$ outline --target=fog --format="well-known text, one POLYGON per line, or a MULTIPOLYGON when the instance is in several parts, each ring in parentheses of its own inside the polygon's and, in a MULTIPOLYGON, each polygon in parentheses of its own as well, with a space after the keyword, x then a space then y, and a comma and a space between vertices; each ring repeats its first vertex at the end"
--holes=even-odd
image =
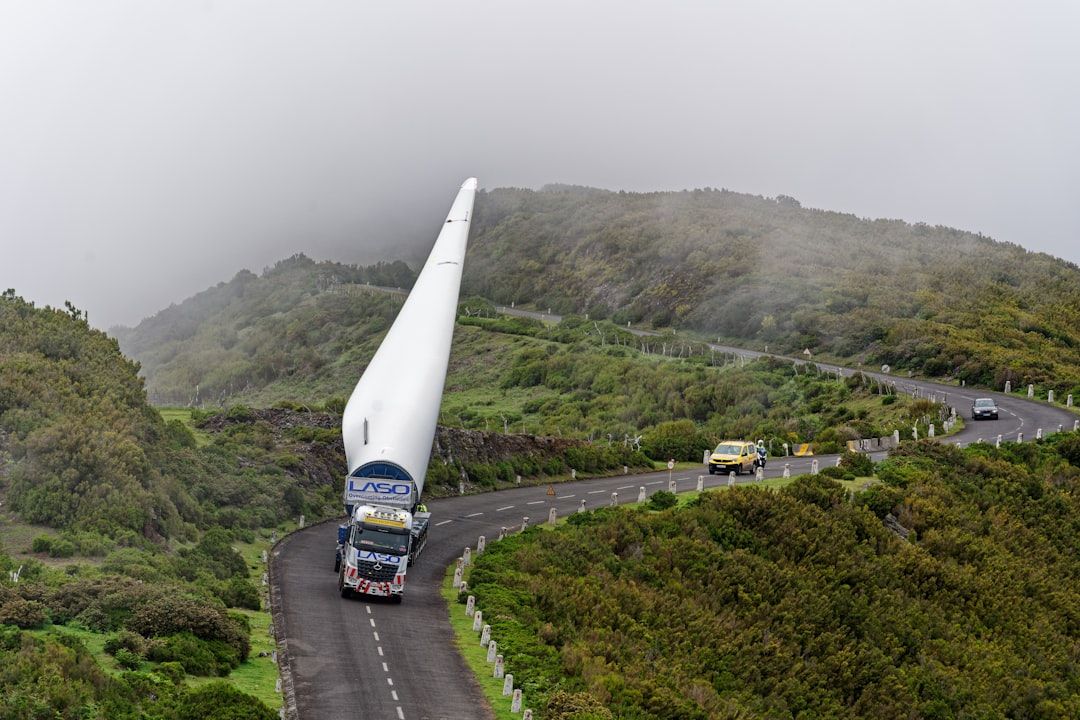
POLYGON ((359 263, 424 257, 463 178, 477 176, 483 189, 566 183, 629 191, 678 190, 709 186, 768 196, 791 195, 807 207, 958 227, 1080 263, 1080 140, 1080 93, 1075 92, 1080 5, 1063 1, 866 3, 854 0, 735 2, 500 2, 476 0, 369 3, 347 1, 0 0, 0 284, 40 306, 74 303, 97 328, 132 324, 246 269, 257 272, 290 255, 359 263))

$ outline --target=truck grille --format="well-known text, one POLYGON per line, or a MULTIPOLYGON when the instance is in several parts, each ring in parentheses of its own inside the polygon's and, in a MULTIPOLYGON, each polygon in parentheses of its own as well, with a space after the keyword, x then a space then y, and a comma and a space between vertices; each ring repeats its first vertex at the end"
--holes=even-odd
POLYGON ((377 563, 371 561, 359 560, 356 575, 359 578, 380 582, 392 582, 399 570, 399 566, 387 563, 377 563), (379 570, 374 566, 380 565, 379 570))

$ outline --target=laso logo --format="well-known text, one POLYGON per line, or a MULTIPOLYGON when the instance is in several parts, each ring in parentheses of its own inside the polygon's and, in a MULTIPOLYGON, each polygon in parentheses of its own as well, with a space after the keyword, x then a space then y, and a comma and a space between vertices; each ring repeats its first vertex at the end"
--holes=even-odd
POLYGON ((398 556, 368 551, 358 552, 358 559, 368 561, 397 565, 401 564, 402 556, 398 556))
POLYGON ((374 493, 400 495, 410 495, 412 487, 408 484, 400 483, 368 481, 357 487, 354 480, 349 479, 349 491, 353 492, 368 493, 374 493))

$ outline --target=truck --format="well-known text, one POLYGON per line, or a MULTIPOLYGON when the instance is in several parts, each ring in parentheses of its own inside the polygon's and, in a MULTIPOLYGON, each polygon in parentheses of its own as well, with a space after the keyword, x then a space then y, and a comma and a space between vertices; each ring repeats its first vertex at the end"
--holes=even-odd
POLYGON ((477 183, 473 177, 463 183, 425 263, 398 314, 349 397, 342 416, 342 436, 348 468, 343 496, 346 521, 339 526, 334 568, 338 575, 338 587, 343 598, 358 594, 387 597, 396 602, 402 601, 408 569, 426 545, 431 517, 421 500, 441 403, 457 311, 461 277, 477 183))
POLYGON ((348 521, 339 525, 334 570, 338 575, 338 590, 344 598, 359 594, 387 597, 398 604, 402 601, 407 571, 426 545, 431 514, 420 509, 419 494, 422 485, 404 478, 404 470, 381 463, 362 467, 365 475, 347 478, 344 500, 348 521), (397 478, 375 478, 370 473, 388 474, 395 471, 397 478))
POLYGON ((362 504, 354 507, 348 523, 339 526, 338 537, 337 567, 339 576, 339 593, 346 598, 358 593, 390 598, 394 602, 400 603, 403 597, 407 568, 414 554, 414 518, 410 512, 387 507, 362 504))

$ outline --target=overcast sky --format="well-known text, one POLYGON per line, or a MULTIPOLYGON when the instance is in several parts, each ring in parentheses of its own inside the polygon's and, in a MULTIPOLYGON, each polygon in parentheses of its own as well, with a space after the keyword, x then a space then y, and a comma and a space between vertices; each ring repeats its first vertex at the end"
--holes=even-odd
POLYGON ((584 0, 401 0, 377 3, 360 0, 0 0, 0 284, 40 306, 74 302, 97 328, 130 325, 246 269, 257 272, 292 254, 363 264, 387 256, 387 243, 407 244, 423 258, 462 180, 475 175, 484 189, 565 183, 635 191, 721 188, 768 196, 791 195, 807 207, 958 227, 1080 263, 1080 2, 796 0, 690 1, 584 0))

